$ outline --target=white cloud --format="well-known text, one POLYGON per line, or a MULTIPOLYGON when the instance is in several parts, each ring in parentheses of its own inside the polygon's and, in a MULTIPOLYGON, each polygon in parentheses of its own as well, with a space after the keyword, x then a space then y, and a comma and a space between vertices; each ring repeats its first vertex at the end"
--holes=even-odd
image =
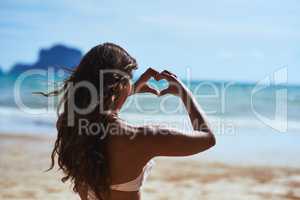
POLYGON ((265 54, 263 51, 256 49, 240 51, 234 50, 223 50, 225 49, 221 50, 216 53, 216 57, 222 60, 261 60, 265 58, 265 54))
POLYGON ((238 36, 243 37, 268 37, 265 39, 276 38, 285 38, 287 37, 292 38, 300 38, 300 27, 293 27, 282 25, 275 23, 271 23, 262 19, 248 20, 241 21, 239 20, 232 20, 208 18, 201 18, 181 16, 167 15, 158 15, 154 16, 142 16, 138 18, 144 23, 171 31, 178 31, 184 35, 189 36, 214 35, 218 35, 222 37, 227 36, 234 37, 238 36))

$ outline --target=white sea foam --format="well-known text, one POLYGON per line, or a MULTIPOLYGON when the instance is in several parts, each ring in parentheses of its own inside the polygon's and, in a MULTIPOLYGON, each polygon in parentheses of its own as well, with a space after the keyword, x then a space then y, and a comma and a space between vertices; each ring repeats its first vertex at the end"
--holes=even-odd
MULTIPOLYGON (((57 119, 56 111, 52 111, 42 114, 35 115, 27 113, 13 107, 0 107, 0 133, 17 133, 40 134, 52 134, 56 132, 55 127, 55 123, 57 119)), ((191 129, 190 121, 187 115, 183 114, 176 114, 170 115, 162 114, 148 115, 144 115, 137 113, 121 113, 121 118, 130 122, 137 125, 142 125, 151 124, 158 125, 171 128, 182 129, 191 129)), ((241 132, 237 132, 237 134, 243 134, 243 130, 256 130, 263 129, 271 131, 272 128, 269 127, 262 122, 255 118, 245 117, 225 117, 209 116, 209 121, 216 132, 222 134, 221 129, 231 128, 232 127, 237 130, 242 130, 241 132)), ((298 121, 293 120, 289 120, 287 133, 300 133, 300 125, 298 121)), ((273 123, 277 123, 275 120, 273 123)))

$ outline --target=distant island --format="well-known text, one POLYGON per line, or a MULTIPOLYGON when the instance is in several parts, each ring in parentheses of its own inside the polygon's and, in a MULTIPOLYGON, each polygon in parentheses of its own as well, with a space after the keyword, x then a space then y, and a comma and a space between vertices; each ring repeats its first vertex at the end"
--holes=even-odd
POLYGON ((38 60, 35 63, 31 64, 18 63, 13 66, 6 74, 0 69, 0 76, 7 75, 17 75, 27 70, 34 69, 49 69, 47 68, 52 67, 56 70, 61 69, 61 67, 65 67, 72 68, 76 67, 79 63, 82 57, 82 52, 79 50, 75 48, 68 47, 61 44, 57 44, 49 48, 41 49, 39 52, 38 60))

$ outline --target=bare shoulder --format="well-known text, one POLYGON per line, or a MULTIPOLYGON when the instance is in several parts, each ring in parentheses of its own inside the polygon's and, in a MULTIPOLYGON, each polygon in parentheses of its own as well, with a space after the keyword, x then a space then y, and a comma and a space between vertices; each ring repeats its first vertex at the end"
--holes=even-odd
POLYGON ((145 164, 150 158, 151 160, 151 155, 148 149, 148 142, 145 138, 144 132, 145 128, 140 126, 136 126, 127 122, 119 119, 109 124, 109 134, 108 138, 109 143, 109 147, 112 157, 117 158, 126 158, 134 163, 140 163, 141 166, 145 164))
POLYGON ((107 128, 109 134, 115 138, 117 136, 123 139, 130 140, 131 140, 137 135, 139 131, 139 127, 131 124, 123 120, 119 119, 117 119, 109 124, 107 128))

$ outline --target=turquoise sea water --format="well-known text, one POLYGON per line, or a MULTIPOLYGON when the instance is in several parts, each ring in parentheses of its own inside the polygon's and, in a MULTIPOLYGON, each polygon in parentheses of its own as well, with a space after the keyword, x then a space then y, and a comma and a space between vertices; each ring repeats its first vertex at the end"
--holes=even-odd
MULTIPOLYGON (((203 81, 192 81, 186 83, 193 93, 199 103, 207 114, 210 122, 217 136, 217 146, 207 152, 201 154, 196 158, 227 162, 236 162, 243 164, 255 163, 265 165, 277 165, 300 166, 299 156, 300 152, 300 86, 294 85, 271 85, 260 91, 255 93, 256 83, 203 81)), ((17 89, 15 77, 1 77, 0 82, 1 91, 0 102, 0 133, 48 134, 55 135, 55 125, 56 118, 55 107, 46 108, 49 104, 48 99, 31 94, 35 91, 46 91, 48 82, 38 77, 23 81, 17 89)), ((121 113, 122 118, 134 124, 156 124, 167 127, 187 130, 191 128, 188 116, 179 98, 168 95, 160 98, 152 95, 140 94, 129 98, 121 113)), ((158 83, 151 81, 153 87, 162 88, 167 87, 166 83, 158 83)))

